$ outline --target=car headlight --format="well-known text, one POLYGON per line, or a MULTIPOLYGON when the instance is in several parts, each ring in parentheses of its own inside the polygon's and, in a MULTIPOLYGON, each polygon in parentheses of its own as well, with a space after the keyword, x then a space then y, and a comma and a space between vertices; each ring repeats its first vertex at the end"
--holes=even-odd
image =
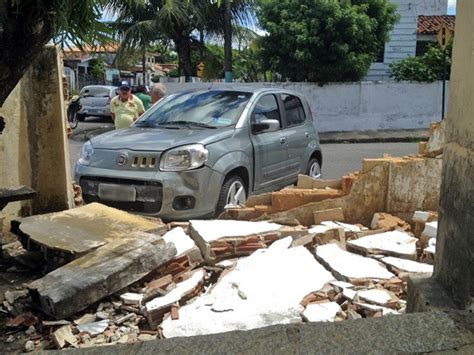
POLYGON ((207 149, 203 145, 199 144, 193 144, 172 149, 164 153, 160 161, 160 170, 165 171, 181 171, 194 169, 198 168, 202 166, 207 162, 209 153, 207 149))
POLYGON ((83 146, 81 151, 81 155, 78 161, 79 164, 84 165, 89 165, 90 162, 94 151, 92 144, 88 140, 83 146))

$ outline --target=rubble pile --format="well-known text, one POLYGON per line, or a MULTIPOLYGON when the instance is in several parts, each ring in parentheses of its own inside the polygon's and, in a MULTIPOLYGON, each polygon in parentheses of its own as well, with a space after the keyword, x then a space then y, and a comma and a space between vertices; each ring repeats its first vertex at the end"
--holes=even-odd
MULTIPOLYGON (((406 283, 409 273, 432 272, 432 265, 420 261, 418 250, 422 236, 431 236, 434 232, 431 221, 436 214, 416 210, 412 224, 385 213, 375 213, 370 228, 345 222, 339 211, 321 211, 320 216, 339 216, 338 220, 323 221, 308 228, 286 220, 282 222, 221 220, 193 220, 188 223, 172 223, 165 226, 165 232, 153 225, 151 230, 130 232, 95 248, 27 285, 23 289, 6 291, 2 310, 9 315, 5 342, 21 341, 25 350, 101 346, 120 343, 134 343, 147 340, 252 329, 275 324, 319 321, 328 322, 402 314, 406 306, 406 283), (426 223, 418 238, 409 231, 421 228, 418 223, 426 223)), ((30 239, 34 239, 34 222, 26 220, 30 239)), ((18 231, 22 230, 22 220, 15 223, 18 231)), ((61 219, 54 216, 50 220, 60 223, 61 219)), ((88 212, 89 206, 80 207, 88 212)), ((91 206, 97 212, 98 206, 91 206)))

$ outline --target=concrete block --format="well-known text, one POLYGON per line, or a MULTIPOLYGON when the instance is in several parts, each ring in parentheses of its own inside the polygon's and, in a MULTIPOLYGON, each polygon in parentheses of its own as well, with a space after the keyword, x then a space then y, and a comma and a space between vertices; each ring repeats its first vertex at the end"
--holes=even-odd
POLYGON ((314 211, 314 222, 315 224, 319 224, 324 221, 335 221, 344 222, 344 216, 342 208, 338 208, 319 211, 314 211))

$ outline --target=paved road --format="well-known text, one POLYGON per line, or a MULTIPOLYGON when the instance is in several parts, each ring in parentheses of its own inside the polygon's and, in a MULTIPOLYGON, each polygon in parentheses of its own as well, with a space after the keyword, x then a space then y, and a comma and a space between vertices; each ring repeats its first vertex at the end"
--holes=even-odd
MULTIPOLYGON (((354 144, 326 144, 322 145, 323 155, 323 178, 328 179, 338 178, 349 172, 360 170, 362 165, 363 158, 374 158, 383 157, 384 152, 393 156, 401 156, 418 153, 418 143, 356 143, 354 144)), ((89 118, 84 122, 80 122, 78 127, 75 132, 73 138, 69 140, 70 144, 70 150, 71 168, 73 169, 76 161, 79 157, 81 147, 84 142, 85 131, 101 127, 112 127, 110 120, 98 118, 89 118)))

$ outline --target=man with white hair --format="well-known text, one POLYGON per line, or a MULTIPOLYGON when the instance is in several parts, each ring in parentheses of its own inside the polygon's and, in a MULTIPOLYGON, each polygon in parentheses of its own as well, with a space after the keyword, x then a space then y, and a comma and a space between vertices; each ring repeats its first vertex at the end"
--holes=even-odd
POLYGON ((164 84, 160 83, 156 83, 154 84, 153 84, 151 92, 152 104, 154 104, 165 96, 166 96, 167 90, 166 86, 164 84))

